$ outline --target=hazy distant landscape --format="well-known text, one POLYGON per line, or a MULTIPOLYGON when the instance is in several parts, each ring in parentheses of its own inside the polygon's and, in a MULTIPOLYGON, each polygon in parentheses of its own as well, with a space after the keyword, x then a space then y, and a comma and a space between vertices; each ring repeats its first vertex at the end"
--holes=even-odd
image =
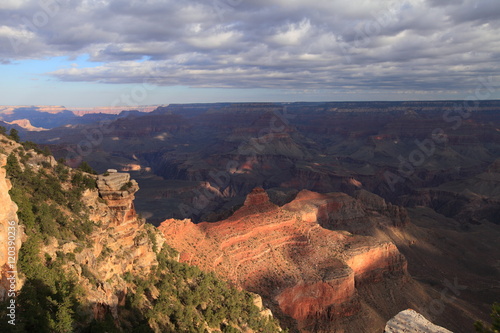
MULTIPOLYGON (((473 110, 458 101, 385 102, 254 103, 176 104, 159 107, 149 112, 130 110, 116 114, 94 113, 78 116, 67 110, 49 114, 39 110, 17 109, 4 116, 4 120, 28 120, 33 126, 46 128, 41 132, 18 127, 21 139, 35 142, 72 167, 87 163, 101 175, 111 168, 129 174, 139 184, 133 207, 146 222, 158 226, 168 244, 180 252, 180 260, 210 271, 215 267, 215 271, 248 290, 260 294, 276 316, 288 329, 320 332, 335 329, 360 330, 373 325, 380 332, 389 318, 409 306, 424 314, 435 323, 459 332, 467 332, 476 319, 487 319, 491 304, 498 298, 500 224, 500 101, 482 101, 473 110), (304 271, 325 263, 311 264, 311 252, 336 258, 350 257, 353 245, 362 260, 365 273, 355 273, 356 290, 352 295, 306 314, 316 305, 300 294, 295 285, 315 286, 316 273, 304 271), (308 227, 302 222, 293 229, 281 224, 289 218, 303 220, 302 213, 311 210, 317 212, 313 221, 333 234, 310 236, 315 224, 308 227), (437 302, 435 298, 452 280, 458 287, 454 301, 443 302, 441 311, 430 310, 429 305, 437 302), (325 237, 338 238, 344 232, 352 233, 354 243, 343 250, 324 248, 325 237), (274 251, 251 254, 260 236, 267 241, 274 251), (253 256, 259 257, 254 268, 247 263, 236 273, 225 270, 242 265, 253 256), (390 254, 375 254, 384 243, 397 245, 390 254), (285 306, 282 299, 287 292, 293 292, 295 300, 285 306), (182 223, 187 218, 201 226, 199 231, 182 223), (217 244, 234 243, 238 248, 219 249, 217 244), (258 238, 245 240, 246 227, 258 238), (306 229, 310 245, 300 245, 306 229), (278 250, 295 252, 290 263, 286 252, 278 254, 278 250), (289 264, 301 260, 309 261, 295 268, 289 264), (225 259, 205 258, 210 252, 225 259), (276 264, 283 270, 265 272, 276 264), (271 233, 265 223, 271 223, 277 234, 271 233), (275 217, 292 212, 294 217, 275 217), (386 294, 396 298, 387 303, 386 294), (264 194, 251 194, 261 188, 264 194)), ((328 294, 319 295, 320 302, 328 302, 328 294)), ((331 262, 330 275, 339 270, 331 262)))
MULTIPOLYGON (((142 187, 145 195, 138 194, 138 210, 147 217, 155 216, 157 223, 171 217, 197 219, 228 210, 241 203, 246 195, 256 186, 290 193, 304 189, 324 192, 337 191, 349 192, 361 186, 396 204, 414 205, 422 200, 440 201, 450 187, 461 194, 467 185, 457 185, 482 174, 495 163, 499 150, 498 109, 500 105, 495 101, 483 101, 474 111, 455 111, 459 101, 445 102, 271 103, 174 105, 159 108, 151 112, 124 111, 117 115, 100 113, 70 118, 70 110, 49 116, 36 112, 30 120, 29 113, 17 111, 9 117, 26 117, 34 126, 52 128, 42 132, 21 132, 21 138, 41 144, 49 144, 56 157, 78 165, 84 160, 101 173, 111 168, 132 173, 139 183, 150 184, 142 187), (205 196, 210 199, 202 209, 194 208, 194 199, 205 196), (191 210, 183 214, 178 210, 181 204, 191 210), (50 123, 67 122, 65 126, 50 126, 50 123), (437 194, 428 196, 432 187, 437 194), (155 209, 164 210, 159 215, 155 209), (148 211, 147 202, 152 202, 148 211)), ((463 221, 489 219, 492 223, 498 211, 476 207, 463 221)), ((467 207, 462 204, 472 198, 456 198, 458 206, 434 204, 448 215, 459 216, 467 207)), ((479 193, 492 197, 499 196, 494 186, 482 185, 477 178, 474 187, 479 193)))

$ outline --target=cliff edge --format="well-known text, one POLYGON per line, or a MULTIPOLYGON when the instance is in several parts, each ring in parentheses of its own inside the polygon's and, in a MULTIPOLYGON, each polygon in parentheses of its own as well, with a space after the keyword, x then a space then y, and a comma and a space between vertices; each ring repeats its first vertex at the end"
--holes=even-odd
POLYGON ((7 162, 7 156, 0 153, 0 244, 0 300, 5 300, 9 290, 18 291, 21 287, 21 281, 17 276, 17 260, 22 241, 25 237, 24 232, 24 228, 18 224, 18 218, 17 213, 18 207, 11 199, 9 192, 12 187, 10 180, 6 176, 6 171, 5 167, 7 162), (11 281, 6 279, 16 277, 16 283, 12 283, 13 289, 11 286, 11 281))
POLYGON ((448 333, 454 333, 444 328, 436 325, 435 325, 429 321, 423 316, 417 312, 411 309, 403 310, 390 320, 387 322, 384 333, 448 333))

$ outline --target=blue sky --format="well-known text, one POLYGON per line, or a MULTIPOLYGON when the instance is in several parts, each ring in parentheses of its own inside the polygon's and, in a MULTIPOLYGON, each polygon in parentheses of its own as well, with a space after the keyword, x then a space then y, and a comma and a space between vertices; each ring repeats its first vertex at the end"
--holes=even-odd
POLYGON ((125 106, 198 102, 247 101, 408 100, 465 99, 474 92, 480 80, 490 80, 496 87, 490 98, 500 98, 500 7, 497 0, 425 0, 379 1, 357 0, 349 2, 333 0, 220 0, 211 1, 131 0, 5 0, 0 3, 0 105, 64 105, 68 107, 125 106))

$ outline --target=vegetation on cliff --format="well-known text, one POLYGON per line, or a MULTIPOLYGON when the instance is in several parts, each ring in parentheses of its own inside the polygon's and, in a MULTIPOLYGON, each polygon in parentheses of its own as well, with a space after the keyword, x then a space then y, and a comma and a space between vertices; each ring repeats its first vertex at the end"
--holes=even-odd
POLYGON ((249 328, 256 332, 278 332, 278 323, 271 317, 260 315, 260 310, 254 303, 254 296, 247 292, 237 290, 231 287, 212 273, 205 273, 197 267, 171 260, 172 249, 165 247, 158 257, 159 264, 155 271, 146 278, 128 276, 128 280, 135 286, 135 293, 128 295, 125 307, 130 313, 129 318, 136 322, 147 322, 154 331, 167 332, 206 332, 208 328, 216 328, 223 332, 238 332, 249 328))
MULTIPOLYGON (((136 269, 134 274, 126 269, 113 279, 122 281, 126 291, 125 302, 117 304, 100 304, 104 313, 96 313, 97 306, 89 301, 89 295, 115 283, 96 275, 87 262, 82 262, 82 252, 97 247, 96 238, 105 236, 111 239, 113 231, 102 228, 99 221, 92 220, 91 212, 94 208, 88 206, 83 199, 87 192, 97 192, 95 177, 84 171, 71 169, 40 152, 36 147, 15 144, 3 137, 1 153, 8 154, 6 170, 12 185, 10 196, 18 206, 19 223, 24 226, 26 236, 20 251, 18 261, 19 283, 23 285, 16 299, 17 309, 15 326, 8 324, 6 320, 0 321, 0 332, 114 332, 124 331, 147 332, 238 332, 247 329, 257 332, 276 332, 281 329, 272 317, 262 316, 251 294, 235 289, 212 274, 205 273, 195 267, 175 261, 176 252, 165 244, 159 247, 156 233, 150 225, 142 226, 145 240, 137 239, 137 243, 146 242, 156 261, 150 271, 142 274, 136 269)), ((114 255, 109 247, 104 245, 96 261, 102 263, 114 255)), ((0 303, 0 317, 6 318, 7 299, 0 303)), ((104 205, 102 199, 96 196, 95 205, 104 205)), ((86 164, 83 169, 90 172, 86 164)))
POLYGON ((485 326, 485 324, 480 321, 477 321, 474 326, 475 326, 476 332, 481 333, 499 333, 500 331, 500 303, 494 303, 492 307, 492 311, 490 317, 491 315, 492 322, 490 327, 485 326))
MULTIPOLYGON (((19 206, 18 214, 20 222, 24 227, 27 238, 19 251, 18 268, 25 280, 17 300, 19 308, 18 321, 15 331, 66 332, 72 331, 75 323, 79 321, 77 314, 80 310, 83 291, 78 285, 76 276, 65 270, 64 267, 70 259, 59 251, 56 257, 42 254, 41 247, 53 237, 64 242, 75 240, 90 246, 86 237, 93 231, 94 223, 90 221, 80 200, 84 188, 95 188, 95 180, 76 172, 72 172, 60 164, 54 167, 49 164, 38 166, 29 163, 29 157, 23 147, 19 147, 8 155, 6 169, 13 186, 10 192, 11 198, 19 206), (64 190, 61 180, 72 173, 72 181, 64 190)), ((1 327, 12 331, 12 327, 1 327)))

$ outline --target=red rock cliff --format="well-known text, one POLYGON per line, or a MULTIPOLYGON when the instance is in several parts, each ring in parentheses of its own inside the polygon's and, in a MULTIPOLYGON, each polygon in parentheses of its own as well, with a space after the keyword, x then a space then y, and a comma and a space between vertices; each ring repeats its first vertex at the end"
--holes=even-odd
POLYGON ((320 194, 308 191, 301 191, 295 200, 282 207, 272 204, 263 189, 256 189, 248 195, 244 205, 229 218, 219 222, 194 224, 189 220, 168 220, 162 223, 159 228, 169 244, 181 252, 181 261, 189 262, 207 270, 214 270, 242 287, 260 294, 277 304, 282 312, 301 322, 312 318, 330 319, 352 315, 359 310, 359 302, 357 298, 356 284, 362 282, 376 282, 388 275, 405 275, 407 262, 392 243, 378 241, 371 237, 353 235, 348 232, 328 230, 320 226, 319 220, 351 219, 364 214, 361 203, 343 193, 320 194))

